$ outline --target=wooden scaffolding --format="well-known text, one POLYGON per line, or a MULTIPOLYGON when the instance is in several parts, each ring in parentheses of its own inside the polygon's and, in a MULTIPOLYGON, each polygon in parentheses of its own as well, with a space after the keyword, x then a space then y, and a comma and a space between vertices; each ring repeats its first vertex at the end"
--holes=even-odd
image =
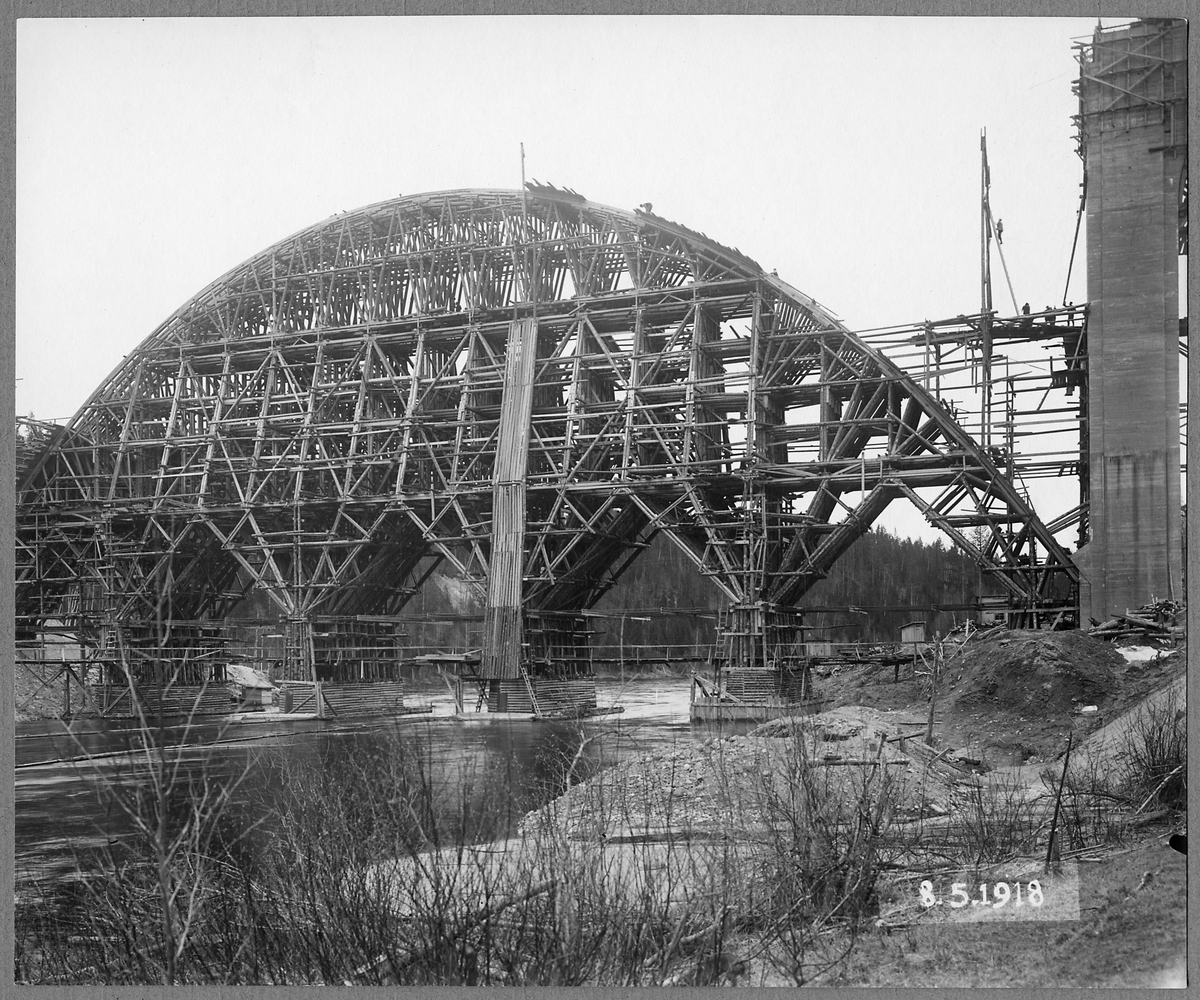
POLYGON ((979 561, 1015 613, 1036 624, 1069 609, 1078 574, 1066 552, 1007 474, 1004 461, 969 434, 929 385, 853 334, 820 305, 740 253, 659 216, 598 206, 569 191, 531 185, 525 192, 469 190, 399 198, 330 219, 270 247, 203 289, 133 351, 63 427, 23 460, 18 501, 17 629, 31 643, 55 629, 71 630, 83 663, 115 662, 118 636, 142 634, 152 650, 164 627, 197 658, 212 655, 206 631, 260 598, 284 628, 281 677, 385 673, 388 639, 361 624, 396 615, 439 563, 478 589, 487 609, 481 677, 496 679, 581 675, 591 670, 584 616, 656 534, 663 532, 723 591, 740 624, 726 635, 729 665, 770 670, 784 641, 770 631, 894 498, 911 498, 979 561), (969 522, 987 529, 982 543, 959 529, 969 522))

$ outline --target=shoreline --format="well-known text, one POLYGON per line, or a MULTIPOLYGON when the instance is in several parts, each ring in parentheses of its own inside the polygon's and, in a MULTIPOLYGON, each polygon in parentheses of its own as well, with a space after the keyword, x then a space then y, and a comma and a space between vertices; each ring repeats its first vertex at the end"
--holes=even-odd
MULTIPOLYGON (((62 698, 59 692, 34 697, 24 709, 14 709, 15 723, 20 724, 52 721, 99 720, 107 718, 94 711, 78 711, 67 720, 61 715, 62 698)), ((609 683, 642 683, 658 680, 685 680, 691 677, 693 672, 689 666, 673 669, 663 666, 624 670, 598 670, 593 674, 595 681, 609 683)), ((445 676, 427 667, 417 667, 413 671, 390 683, 399 684, 403 695, 403 685, 433 685, 445 676)), ((263 713, 251 713, 232 707, 228 713, 205 714, 201 719, 225 722, 242 721, 234 716, 258 715, 263 713)), ((352 689, 359 685, 354 682, 324 682, 327 687, 352 689)), ((127 715, 107 716, 109 721, 133 719, 127 715)), ((424 710, 413 708, 402 714, 412 714, 424 710)), ((14 701, 14 706, 21 701, 19 695, 14 701)), ((256 718, 244 721, 263 721, 256 718)))

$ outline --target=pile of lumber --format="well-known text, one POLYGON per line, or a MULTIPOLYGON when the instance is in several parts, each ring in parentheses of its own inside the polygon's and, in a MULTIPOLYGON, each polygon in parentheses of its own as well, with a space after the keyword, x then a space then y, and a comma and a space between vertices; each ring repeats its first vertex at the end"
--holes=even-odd
POLYGON ((1185 634, 1185 607, 1180 603, 1168 600, 1152 600, 1149 604, 1102 622, 1091 619, 1093 625, 1089 630, 1089 635, 1108 640, 1135 638, 1151 641, 1174 641, 1185 634))
POLYGON ((1008 626, 1002 623, 984 626, 979 625, 968 620, 952 628, 945 634, 945 641, 948 646, 952 645, 960 649, 969 641, 978 641, 985 640, 1009 631, 1008 626))

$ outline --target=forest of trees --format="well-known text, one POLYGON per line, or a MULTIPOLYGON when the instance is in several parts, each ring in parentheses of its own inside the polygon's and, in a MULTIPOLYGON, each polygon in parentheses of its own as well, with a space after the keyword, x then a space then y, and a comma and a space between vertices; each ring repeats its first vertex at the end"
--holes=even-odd
MULTIPOLYGON (((934 606, 974 603, 979 592, 979 572, 971 558, 939 540, 929 543, 889 534, 884 528, 868 531, 834 565, 828 577, 814 586, 800 603, 805 608, 861 609, 806 614, 805 623, 814 627, 813 640, 884 642, 899 641, 901 626, 910 621, 924 620, 931 636, 935 629, 944 632, 973 612, 929 611, 934 606)), ((720 608, 724 602, 719 590, 662 534, 626 572, 617 586, 599 603, 599 610, 664 608, 673 609, 720 608)), ((673 616, 646 624, 626 619, 625 642, 711 642, 713 619, 673 616)), ((616 624, 609 624, 610 640, 616 642, 616 624)))
POLYGON ((806 624, 828 627, 828 631, 816 633, 813 637, 840 641, 898 642, 902 625, 913 620, 925 620, 930 638, 935 630, 945 632, 968 617, 977 618, 977 614, 968 610, 929 612, 933 606, 973 604, 980 592, 979 567, 964 553, 939 539, 931 543, 897 537, 878 527, 862 537, 833 565, 828 577, 812 588, 802 602, 805 607, 860 607, 866 614, 840 612, 806 615, 806 624), (898 610, 877 610, 891 606, 898 610))
MULTIPOLYGON (((835 563, 827 579, 819 582, 803 599, 802 607, 843 609, 807 614, 804 621, 815 629, 808 637, 814 640, 881 642, 899 642, 901 625, 914 620, 926 621, 930 637, 935 629, 944 632, 974 613, 965 610, 931 612, 931 607, 973 603, 979 591, 979 570, 966 555, 938 540, 931 543, 894 536, 881 527, 867 532, 835 563)), ((725 604, 723 595, 665 535, 659 535, 594 609, 609 615, 594 622, 596 644, 615 644, 622 639, 627 645, 708 643, 713 640, 716 611, 725 604)), ((482 614, 482 606, 468 588, 436 573, 407 609, 412 614, 482 614)), ((411 625, 409 641, 431 640, 429 629, 411 625)), ((461 629, 444 628, 436 642, 452 642, 451 634, 461 629)))

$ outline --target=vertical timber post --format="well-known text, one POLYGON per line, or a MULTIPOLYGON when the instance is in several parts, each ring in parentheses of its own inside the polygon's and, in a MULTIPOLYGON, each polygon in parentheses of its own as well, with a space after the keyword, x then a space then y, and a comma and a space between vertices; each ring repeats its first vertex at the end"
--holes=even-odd
POLYGON ((980 439, 985 448, 991 444, 992 376, 992 350, 991 317, 992 297, 990 275, 990 244, 991 236, 989 198, 990 174, 987 157, 986 134, 984 130, 980 139, 981 159, 981 313, 982 391, 980 439))
POLYGON ((940 631, 935 631, 934 640, 934 662, 931 669, 931 691, 928 717, 924 740, 925 744, 931 746, 933 742, 933 731, 939 680, 942 667, 942 643, 940 631))
POLYGON ((537 322, 533 317, 512 321, 509 330, 493 480, 493 505, 491 551, 486 597, 484 638, 479 676, 492 680, 520 678, 523 637, 522 612, 527 465, 537 347, 537 322))
POLYGON ((327 717, 327 709, 322 684, 317 671, 317 659, 315 653, 315 642, 312 621, 306 618, 303 623, 302 632, 304 645, 303 650, 309 662, 314 688, 317 718, 323 720, 327 717))

